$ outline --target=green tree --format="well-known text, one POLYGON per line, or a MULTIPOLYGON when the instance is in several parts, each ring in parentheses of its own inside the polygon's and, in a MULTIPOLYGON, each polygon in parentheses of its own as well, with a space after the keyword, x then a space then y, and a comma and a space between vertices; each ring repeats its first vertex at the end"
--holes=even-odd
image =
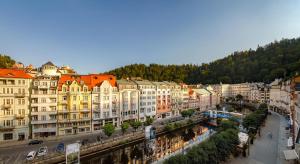
POLYGON ((10 56, 0 54, 0 68, 11 68, 15 63, 15 61, 14 60, 10 58, 10 56))
POLYGON ((135 130, 136 131, 142 124, 142 122, 140 121, 133 121, 132 120, 131 125, 135 130))
POLYGON ((105 124, 103 128, 104 132, 107 136, 111 136, 115 131, 115 126, 113 124, 109 123, 107 124, 105 124))
POLYGON ((146 125, 144 126, 148 126, 152 124, 154 120, 154 119, 150 117, 146 117, 146 120, 144 124, 146 125))
POLYGON ((121 126, 122 133, 124 134, 129 127, 129 123, 125 122, 123 122, 123 124, 121 126))

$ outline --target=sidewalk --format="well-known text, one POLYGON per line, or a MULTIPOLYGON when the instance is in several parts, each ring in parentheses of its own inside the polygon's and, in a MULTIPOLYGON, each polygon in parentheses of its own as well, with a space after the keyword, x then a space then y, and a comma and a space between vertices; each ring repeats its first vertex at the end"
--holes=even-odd
POLYGON ((284 129, 287 125, 287 122, 284 117, 276 113, 272 112, 272 115, 269 115, 267 119, 264 127, 262 127, 261 131, 261 135, 260 137, 257 135, 253 145, 250 145, 250 155, 246 157, 242 157, 241 154, 239 157, 235 158, 230 161, 228 161, 228 163, 233 164, 242 164, 240 163, 247 164, 287 164, 291 163, 289 162, 284 159, 283 150, 287 149, 286 144, 287 146, 288 131, 284 129), (268 135, 269 131, 270 132, 274 133, 273 134, 272 140, 268 135))

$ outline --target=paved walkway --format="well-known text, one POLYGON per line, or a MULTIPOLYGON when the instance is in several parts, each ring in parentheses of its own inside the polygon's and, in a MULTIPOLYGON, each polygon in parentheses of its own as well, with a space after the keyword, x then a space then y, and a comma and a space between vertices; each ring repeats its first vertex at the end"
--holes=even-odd
POLYGON ((241 156, 230 161, 227 163, 234 164, 242 164, 240 163, 247 164, 286 164, 290 163, 284 160, 283 150, 286 150, 287 140, 289 133, 289 131, 284 129, 287 125, 287 122, 284 117, 276 113, 272 112, 272 115, 269 115, 266 121, 266 123, 264 127, 262 127, 261 134, 260 138, 258 135, 257 135, 253 145, 250 145, 250 154, 247 158, 246 156, 245 158, 241 156), (272 139, 268 137, 268 132, 272 132, 273 136, 272 139))

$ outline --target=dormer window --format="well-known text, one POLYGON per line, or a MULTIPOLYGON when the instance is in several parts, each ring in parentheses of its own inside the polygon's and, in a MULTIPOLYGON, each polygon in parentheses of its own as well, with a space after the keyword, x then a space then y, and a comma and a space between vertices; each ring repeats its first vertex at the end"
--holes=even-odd
POLYGON ((87 92, 87 87, 84 87, 84 92, 87 92))

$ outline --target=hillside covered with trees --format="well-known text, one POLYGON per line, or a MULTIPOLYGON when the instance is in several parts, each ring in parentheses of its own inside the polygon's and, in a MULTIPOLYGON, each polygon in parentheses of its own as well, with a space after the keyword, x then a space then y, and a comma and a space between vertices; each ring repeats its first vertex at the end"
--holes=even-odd
POLYGON ((9 56, 0 54, 0 68, 10 68, 15 64, 15 60, 11 59, 9 56))
POLYGON ((278 42, 276 41, 262 47, 260 46, 255 50, 251 50, 236 52, 224 58, 212 62, 199 65, 164 65, 152 64, 148 65, 142 64, 135 64, 129 65, 112 70, 108 72, 117 76, 117 78, 138 77, 155 81, 163 81, 163 80, 179 82, 184 82, 190 84, 201 83, 205 84, 220 83, 230 83, 253 82, 266 82, 268 83, 272 81, 276 78, 286 78, 295 75, 296 73, 300 73, 300 38, 295 39, 284 39, 278 42))

